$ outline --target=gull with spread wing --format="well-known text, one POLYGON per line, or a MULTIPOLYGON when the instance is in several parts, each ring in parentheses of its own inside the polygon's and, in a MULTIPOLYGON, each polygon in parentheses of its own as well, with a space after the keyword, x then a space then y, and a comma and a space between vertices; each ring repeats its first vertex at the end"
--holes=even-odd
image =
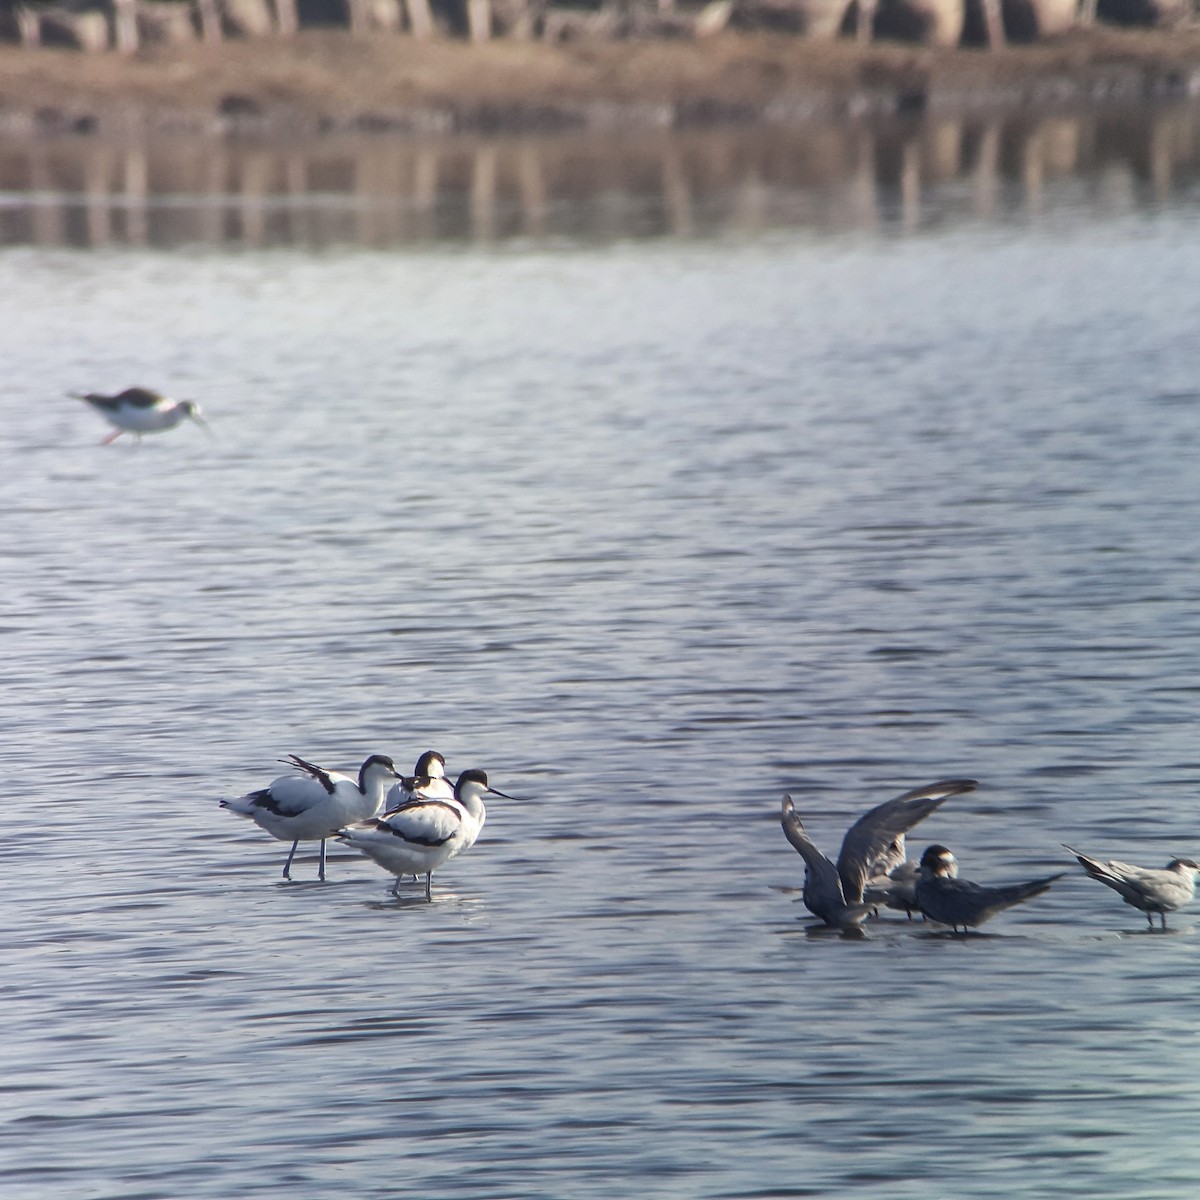
POLYGON ((783 797, 781 822, 786 838, 805 860, 804 904, 828 926, 843 929, 859 925, 871 912, 874 905, 863 900, 867 881, 892 869, 905 859, 904 834, 951 797, 973 791, 979 784, 971 779, 949 779, 912 789, 870 810, 856 821, 845 835, 836 866, 822 853, 808 835, 789 795, 783 797))

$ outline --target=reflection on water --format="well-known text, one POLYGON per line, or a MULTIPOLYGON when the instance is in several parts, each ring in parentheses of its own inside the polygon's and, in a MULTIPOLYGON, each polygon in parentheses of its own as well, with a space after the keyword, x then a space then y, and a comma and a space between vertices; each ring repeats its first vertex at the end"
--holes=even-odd
POLYGON ((927 223, 1042 211, 1066 198, 1119 206, 1166 199, 1192 188, 1200 174, 1200 112, 1194 106, 1132 112, 995 119, 972 118, 624 136, 421 141, 358 137, 289 145, 176 139, 121 146, 84 137, 0 142, 0 245, 118 245, 371 246, 467 239, 480 242, 525 237, 599 238, 756 232, 773 228, 915 228, 927 223))

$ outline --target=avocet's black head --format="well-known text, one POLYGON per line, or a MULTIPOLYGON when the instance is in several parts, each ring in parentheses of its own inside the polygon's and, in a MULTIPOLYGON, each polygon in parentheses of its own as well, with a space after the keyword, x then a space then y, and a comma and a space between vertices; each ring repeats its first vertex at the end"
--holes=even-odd
POLYGON ((1167 869, 1172 870, 1181 866, 1196 871, 1200 871, 1200 866, 1193 860, 1188 858, 1176 857, 1168 865, 1167 869))
POLYGON ((952 874, 956 867, 956 859, 952 852, 946 847, 938 844, 934 844, 926 848, 920 861, 920 867, 936 875, 945 875, 952 874))
POLYGON ((479 791, 509 799, 517 799, 490 786, 485 772, 481 769, 468 769, 460 774, 455 787, 456 795, 460 793, 466 784, 474 784, 479 785, 479 791))
POLYGON ((436 751, 430 750, 423 753, 417 761, 414 770, 414 775, 418 777, 431 778, 441 778, 445 776, 445 757, 436 751))
POLYGON ((386 755, 373 754, 364 761, 359 771, 359 782, 360 788, 364 787, 365 776, 373 768, 381 768, 393 777, 399 778, 399 774, 396 770, 392 759, 386 755))

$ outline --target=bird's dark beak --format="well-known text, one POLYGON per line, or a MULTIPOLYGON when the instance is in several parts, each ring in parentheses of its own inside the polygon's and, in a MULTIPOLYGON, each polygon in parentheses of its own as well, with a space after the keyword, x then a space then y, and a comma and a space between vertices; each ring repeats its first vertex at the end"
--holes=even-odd
POLYGON ((498 790, 492 787, 487 788, 488 793, 512 800, 520 800, 523 798, 514 797, 498 790))

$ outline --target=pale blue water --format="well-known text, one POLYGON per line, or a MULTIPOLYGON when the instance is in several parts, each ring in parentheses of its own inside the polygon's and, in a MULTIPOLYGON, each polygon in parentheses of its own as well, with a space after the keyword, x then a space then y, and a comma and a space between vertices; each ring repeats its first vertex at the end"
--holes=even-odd
MULTIPOLYGON (((1116 205, 1099 176, 1082 174, 988 216, 933 179, 915 223, 805 220, 633 240, 619 233, 388 245, 61 248, 19 240, 0 254, 1 403, 7 466, 0 476, 0 754, 6 835, 1 843, 0 1194, 24 1200, 266 1197, 627 1198, 1192 1196, 1200 1172, 1196 914, 1178 913, 1167 936, 1081 873, 1059 843, 1154 865, 1200 850, 1197 785, 1200 230, 1188 178, 1116 205), (430 746, 523 799, 495 802, 478 845, 435 875, 433 905, 343 851, 319 885, 311 852, 281 881, 285 846, 217 808, 217 799, 264 785, 290 752, 339 767, 385 751, 407 768, 430 746), (785 789, 829 853, 861 810, 916 783, 966 773, 984 786, 947 804, 912 839, 952 845, 966 876, 995 882, 1071 870, 1049 894, 960 939, 888 916, 861 942, 806 934, 800 863, 777 825, 785 789), (212 425, 99 448, 106 426, 65 392, 135 383, 201 401, 212 425)), ((904 196, 885 182, 876 212, 903 211, 904 196)))

